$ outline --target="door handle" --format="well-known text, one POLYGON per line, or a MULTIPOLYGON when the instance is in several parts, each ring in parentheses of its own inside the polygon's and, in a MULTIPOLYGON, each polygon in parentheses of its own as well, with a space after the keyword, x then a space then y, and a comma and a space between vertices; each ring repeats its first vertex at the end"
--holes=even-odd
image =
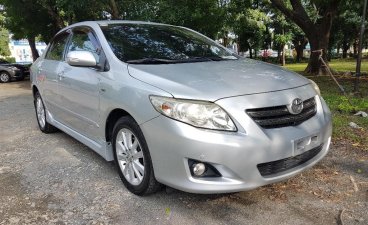
POLYGON ((61 72, 60 72, 57 74, 59 78, 60 79, 65 78, 65 72, 63 71, 61 72))

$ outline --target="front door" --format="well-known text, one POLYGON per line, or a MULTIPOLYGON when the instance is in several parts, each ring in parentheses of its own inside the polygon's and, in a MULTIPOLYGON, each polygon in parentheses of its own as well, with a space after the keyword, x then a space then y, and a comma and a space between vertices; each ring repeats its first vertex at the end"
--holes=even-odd
MULTIPOLYGON (((59 96, 64 108, 62 116, 62 120, 65 125, 90 138, 96 141, 98 136, 97 136, 100 125, 99 114, 99 87, 101 72, 94 68, 80 67, 71 66, 65 62, 60 65, 58 89, 59 96)), ((89 28, 79 28, 74 30, 69 44, 66 51, 66 54, 71 51, 89 51, 93 53, 98 63, 99 60, 99 54, 100 48, 97 39, 89 28)))

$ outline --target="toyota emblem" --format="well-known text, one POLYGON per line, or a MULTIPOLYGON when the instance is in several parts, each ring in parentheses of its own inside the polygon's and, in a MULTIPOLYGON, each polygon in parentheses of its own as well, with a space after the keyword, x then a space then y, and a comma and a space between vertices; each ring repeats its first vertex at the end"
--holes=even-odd
POLYGON ((291 105, 292 106, 287 108, 289 108, 289 112, 292 114, 298 114, 302 112, 303 108, 303 102, 300 98, 296 98, 292 101, 291 105))

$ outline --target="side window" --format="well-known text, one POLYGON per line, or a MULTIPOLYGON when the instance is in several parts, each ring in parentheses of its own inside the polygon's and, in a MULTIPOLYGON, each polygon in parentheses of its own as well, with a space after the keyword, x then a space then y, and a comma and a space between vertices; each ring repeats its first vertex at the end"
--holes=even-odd
POLYGON ((73 35, 70 44, 68 48, 68 52, 73 51, 88 51, 92 53, 95 57, 97 62, 99 62, 100 54, 100 46, 96 38, 92 32, 88 29, 83 29, 85 30, 77 30, 73 31, 73 35))
POLYGON ((53 60, 61 61, 63 58, 63 56, 64 50, 68 40, 69 33, 63 33, 55 37, 45 57, 46 59, 53 60))

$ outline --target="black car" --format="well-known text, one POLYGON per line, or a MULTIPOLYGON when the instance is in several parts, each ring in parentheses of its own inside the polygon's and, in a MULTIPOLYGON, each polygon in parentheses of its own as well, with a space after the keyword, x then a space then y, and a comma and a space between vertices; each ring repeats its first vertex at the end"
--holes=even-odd
POLYGON ((3 59, 0 59, 0 82, 5 83, 5 82, 9 82, 12 79, 10 78, 14 78, 17 80, 24 80, 24 78, 30 74, 29 69, 30 66, 28 65, 23 65, 15 63, 11 63, 3 59))

